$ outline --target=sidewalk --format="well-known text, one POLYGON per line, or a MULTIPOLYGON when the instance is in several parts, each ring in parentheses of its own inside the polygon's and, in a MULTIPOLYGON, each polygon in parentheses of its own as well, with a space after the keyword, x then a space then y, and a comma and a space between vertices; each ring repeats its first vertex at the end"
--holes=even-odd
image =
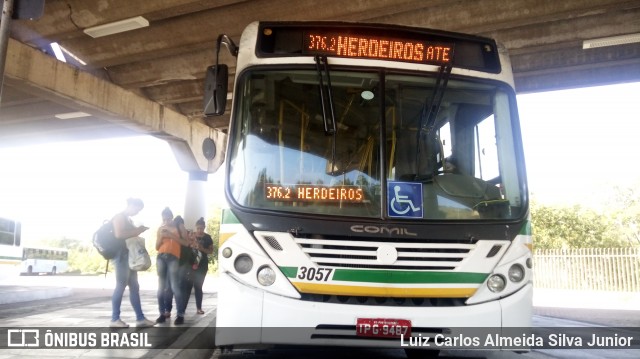
MULTIPOLYGON (((107 276, 80 279, 69 277, 68 282, 78 281, 88 283, 85 287, 77 287, 83 283, 74 283, 74 288, 40 286, 30 292, 42 291, 56 294, 63 290, 69 291, 68 297, 35 302, 50 307, 48 311, 37 310, 28 314, 5 318, 1 327, 0 338, 3 343, 8 343, 8 330, 38 329, 40 336, 39 340, 41 347, 36 349, 16 349, 12 348, 0 350, 0 359, 36 358, 40 359, 80 357, 101 358, 105 357, 128 358, 209 358, 213 352, 213 333, 215 326, 217 295, 213 287, 215 281, 213 277, 204 288, 203 308, 206 314, 198 315, 195 309, 195 298, 191 296, 183 325, 174 326, 175 308, 171 320, 151 328, 135 328, 135 316, 130 304, 127 289, 122 302, 122 320, 130 324, 132 328, 112 330, 108 328, 111 315, 111 278, 107 276), (67 332, 96 336, 98 341, 102 335, 118 335, 128 337, 132 332, 135 337, 144 332, 153 347, 121 348, 91 348, 85 345, 80 349, 70 349, 71 345, 63 349, 42 348, 45 334, 49 328, 57 335, 63 336, 67 332), (60 309, 55 309, 57 303, 67 303, 60 309), (77 306, 68 304, 75 301, 84 304, 77 306), (81 300, 85 297, 90 299, 81 300)), ((155 320, 158 315, 154 276, 146 276, 140 278, 142 307, 148 319, 155 320)), ((29 287, 12 285, 0 285, 0 297, 24 297, 28 294, 16 294, 29 291, 29 287)), ((56 279, 64 279, 64 276, 56 276, 56 279)))
POLYGON ((548 307, 571 308, 594 309, 625 310, 640 310, 640 293, 628 292, 615 292, 576 290, 550 289, 534 288, 533 295, 533 303, 534 307, 548 307))

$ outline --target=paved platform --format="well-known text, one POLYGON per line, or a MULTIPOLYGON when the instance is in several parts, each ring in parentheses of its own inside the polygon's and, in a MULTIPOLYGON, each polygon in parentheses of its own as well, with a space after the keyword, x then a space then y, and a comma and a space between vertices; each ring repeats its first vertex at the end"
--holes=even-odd
MULTIPOLYGON (((41 348, 10 348, 0 350, 0 359, 35 358, 75 358, 79 357, 100 358, 210 358, 214 350, 213 346, 217 299, 217 295, 213 287, 214 277, 206 283, 203 303, 204 315, 196 314, 195 297, 191 296, 183 325, 174 325, 175 309, 173 318, 152 328, 135 328, 135 315, 130 303, 127 290, 123 299, 121 309, 121 319, 132 326, 127 329, 108 329, 111 313, 112 278, 93 277, 83 280, 91 284, 84 287, 75 283, 73 288, 52 286, 29 286, 29 283, 47 281, 47 278, 22 278, 26 285, 0 285, 0 297, 5 299, 0 305, 5 313, 9 312, 15 314, 4 316, 0 325, 0 342, 8 344, 9 329, 15 332, 11 335, 22 335, 16 330, 33 329, 38 330, 41 348), (68 347, 61 349, 42 348, 48 328, 60 338, 73 333, 96 337, 97 347, 101 347, 100 337, 113 335, 130 338, 131 334, 138 336, 144 335, 150 343, 149 348, 143 345, 133 348, 92 348, 85 344, 79 349, 72 349, 68 347)), ((142 308, 148 319, 155 320, 158 316, 155 282, 154 276, 140 279, 142 308)), ((49 277, 49 282, 65 282, 64 276, 56 276, 55 280, 49 277)), ((67 282, 77 281, 77 278, 68 277, 67 282)))
MULTIPOLYGON (((51 327, 54 332, 78 331, 101 333, 123 333, 107 328, 111 313, 110 297, 115 284, 112 276, 68 276, 60 275, 53 277, 48 276, 18 277, 11 281, 0 281, 0 343, 7 343, 7 331, 19 328, 38 328, 42 333, 51 327)), ((139 329, 133 328, 127 329, 126 333, 147 333, 153 345, 149 348, 132 348, 32 349, 3 348, 0 352, 0 359, 35 358, 39 359, 80 357, 97 358, 155 358, 159 359, 188 358, 210 358, 214 352, 213 341, 217 302, 217 277, 208 276, 204 286, 205 294, 203 304, 205 315, 195 313, 194 296, 190 298, 184 325, 176 326, 170 321, 152 328, 139 329)), ((638 327, 640 323, 637 307, 637 293, 609 293, 542 290, 534 290, 534 312, 539 315, 560 318, 568 318, 607 326, 638 327), (610 306, 618 310, 604 310, 602 306, 610 306), (589 300, 585 298, 595 298, 600 300, 589 300)), ((156 299, 157 277, 151 272, 140 277, 142 306, 147 317, 152 320, 158 316, 156 299)), ((135 317, 126 291, 122 306, 122 320, 135 325, 135 317)), ((545 326, 538 321, 537 326, 545 326)))

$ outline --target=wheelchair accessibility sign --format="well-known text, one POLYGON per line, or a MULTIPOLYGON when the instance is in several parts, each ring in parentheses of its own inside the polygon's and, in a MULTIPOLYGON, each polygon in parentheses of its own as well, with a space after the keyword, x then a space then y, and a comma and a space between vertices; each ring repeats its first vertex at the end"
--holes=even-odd
POLYGON ((388 181, 387 184, 387 190, 388 212, 389 217, 404 218, 423 218, 423 206, 422 183, 388 181))

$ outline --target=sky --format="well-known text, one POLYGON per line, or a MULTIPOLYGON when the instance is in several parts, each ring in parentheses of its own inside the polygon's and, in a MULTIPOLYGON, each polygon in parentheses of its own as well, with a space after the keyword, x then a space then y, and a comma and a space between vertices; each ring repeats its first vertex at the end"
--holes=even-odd
MULTIPOLYGON (((188 175, 180 169, 168 144, 161 140, 146 136, 90 141, 58 143, 0 149, 0 214, 18 219, 23 223, 23 236, 25 243, 42 239, 65 237, 90 240, 92 233, 101 223, 123 209, 127 197, 140 197, 145 203, 145 208, 134 220, 154 229, 160 224, 160 212, 168 205, 176 215, 183 214, 188 175)), ((627 84, 518 95, 518 101, 530 192, 539 203, 552 204, 598 206, 616 186, 640 185, 640 112, 638 108, 640 83, 627 84)), ((222 175, 210 175, 206 186, 207 208, 224 205, 222 175)))
POLYGON ((541 203, 566 205, 579 204, 591 207, 598 207, 609 197, 616 186, 627 187, 640 184, 640 83, 625 84, 518 95, 518 102, 530 193, 541 203))
MULTIPOLYGON (((0 215, 7 216, 20 220, 23 226, 23 237, 26 243, 33 239, 69 237, 88 240, 101 223, 126 207, 126 198, 137 197, 143 200, 145 207, 134 219, 138 224, 143 224, 153 229, 160 225, 162 209, 170 207, 176 216, 184 213, 188 173, 181 170, 167 142, 148 136, 140 136, 88 141, 68 142, 9 148, 0 148, 0 215)), ((218 205, 222 197, 222 179, 215 175, 210 175, 205 194, 210 205, 218 205)))

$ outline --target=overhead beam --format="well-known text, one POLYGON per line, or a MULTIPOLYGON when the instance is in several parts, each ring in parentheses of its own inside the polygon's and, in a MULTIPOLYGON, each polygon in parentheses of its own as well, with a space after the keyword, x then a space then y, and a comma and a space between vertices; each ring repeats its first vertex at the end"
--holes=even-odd
POLYGON ((516 89, 518 93, 540 92, 544 91, 621 83, 635 82, 640 81, 640 44, 623 45, 583 50, 580 46, 557 48, 559 49, 538 52, 521 54, 512 56, 516 89))
POLYGON ((208 137, 219 137, 220 142, 225 139, 211 128, 198 121, 190 121, 186 116, 132 92, 59 61, 17 41, 10 39, 7 57, 6 78, 10 81, 30 88, 30 92, 47 99, 88 113, 97 117, 133 130, 167 140, 173 148, 181 168, 189 172, 215 172, 222 162, 218 155, 211 162, 203 156, 201 149, 202 141, 208 137))
MULTIPOLYGON (((158 58, 212 48, 219 33, 226 33, 231 36, 239 36, 247 24, 253 21, 268 19, 278 20, 296 18, 303 14, 307 20, 338 20, 352 17, 354 13, 363 16, 380 16, 390 8, 388 0, 372 0, 364 2, 345 2, 341 0, 327 0, 321 4, 314 0, 301 0, 293 2, 289 0, 257 0, 246 2, 240 2, 221 7, 204 10, 187 16, 166 18, 152 23, 149 27, 101 38, 77 37, 59 41, 62 45, 93 66, 100 68, 141 61, 151 57, 158 58), (194 28, 207 30, 194 32, 194 28), (259 7, 261 11, 254 11, 259 7)), ((418 4, 417 0, 406 0, 395 3, 397 7, 402 8, 403 4, 418 4)), ((442 0, 437 0, 436 3, 442 3, 442 0)), ((427 2, 421 6, 429 6, 427 2)))
POLYGON ((226 6, 248 0, 219 0, 215 1, 187 0, 159 0, 149 1, 113 0, 104 0, 99 3, 83 0, 68 0, 64 1, 45 1, 44 16, 36 21, 21 22, 27 26, 14 26, 13 33, 15 38, 24 43, 34 44, 43 42, 62 41, 80 37, 88 37, 83 33, 83 29, 121 20, 132 17, 131 7, 135 6, 136 14, 144 17, 152 23, 168 18, 180 16, 213 8, 226 6), (69 21, 59 21, 64 19, 69 21))
MULTIPOLYGON (((516 2, 518 8, 508 12, 495 13, 495 8, 509 8, 515 6, 514 2, 505 0, 491 0, 481 3, 465 1, 453 3, 441 1, 408 1, 399 3, 391 15, 379 16, 391 10, 381 5, 365 10, 354 7, 338 17, 349 20, 375 21, 399 23, 425 27, 435 27, 486 35, 493 37, 507 46, 514 55, 531 47, 544 46, 552 43, 574 41, 578 43, 588 35, 592 38, 619 34, 621 30, 625 32, 640 32, 640 23, 634 20, 640 17, 639 2, 635 1, 621 2, 617 0, 593 0, 586 5, 580 0, 571 0, 564 2, 553 2, 541 7, 537 0, 524 0, 516 2), (580 14, 566 19, 569 14, 581 8, 580 14)), ((164 91, 173 83, 180 87, 182 81, 204 79, 204 69, 214 62, 214 48, 205 49, 109 67, 110 79, 127 88, 148 87, 149 93, 164 91), (162 86, 157 91, 152 88, 156 86, 162 86)), ((239 24, 225 24, 225 20, 214 23, 225 33, 236 37, 242 29, 239 24)), ((249 4, 240 5, 219 9, 216 16, 225 19, 249 4)), ((321 9, 314 15, 320 18, 339 14, 332 10, 321 9)), ((222 51, 221 62, 233 65, 235 60, 222 51)), ((207 35, 208 42, 215 36, 207 35)), ((193 94, 186 97, 188 101, 193 94)))

